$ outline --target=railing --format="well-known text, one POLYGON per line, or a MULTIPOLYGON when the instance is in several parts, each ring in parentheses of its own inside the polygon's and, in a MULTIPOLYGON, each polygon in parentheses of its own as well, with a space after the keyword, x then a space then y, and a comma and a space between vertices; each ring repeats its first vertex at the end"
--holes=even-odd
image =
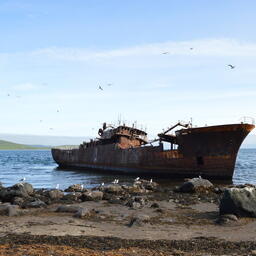
POLYGON ((255 125, 255 119, 253 117, 243 116, 245 117, 242 117, 238 120, 242 123, 249 124, 251 124, 255 125))

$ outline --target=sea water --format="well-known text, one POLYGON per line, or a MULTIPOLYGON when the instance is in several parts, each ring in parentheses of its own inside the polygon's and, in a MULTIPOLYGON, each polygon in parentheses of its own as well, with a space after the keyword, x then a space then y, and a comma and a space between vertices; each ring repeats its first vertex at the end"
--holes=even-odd
MULTIPOLYGON (((134 180, 134 176, 122 175, 108 175, 91 171, 83 171, 67 169, 65 170, 58 169, 56 164, 52 158, 50 150, 2 150, 0 153, 0 182, 2 182, 4 186, 10 186, 18 182, 24 178, 36 188, 55 188, 58 184, 61 189, 67 188, 70 184, 83 184, 87 187, 91 187, 103 183, 110 183, 114 178, 118 178, 122 184, 122 182, 131 182, 134 180)), ((233 184, 246 184, 244 183, 256 184, 256 149, 240 149, 236 163, 233 179, 233 184)), ((173 179, 168 180, 166 178, 163 180, 155 178, 155 181, 160 182, 164 182, 165 184, 172 183, 173 179)))

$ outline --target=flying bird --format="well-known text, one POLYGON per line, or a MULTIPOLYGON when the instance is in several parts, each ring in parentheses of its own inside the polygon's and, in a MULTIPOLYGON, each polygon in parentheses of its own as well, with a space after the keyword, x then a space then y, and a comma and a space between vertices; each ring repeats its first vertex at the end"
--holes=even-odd
POLYGON ((169 54, 169 52, 164 52, 161 54, 169 54))
POLYGON ((60 112, 58 109, 57 112, 60 112))
POLYGON ((228 66, 232 69, 236 68, 235 67, 234 65, 229 64, 228 66))
POLYGON ((190 50, 191 50, 195 49, 191 47, 190 50))
POLYGON ((26 180, 26 178, 24 176, 23 178, 18 181, 21 181, 22 182, 26 180))
POLYGON ((103 89, 100 85, 98 88, 99 90, 103 90, 103 89))
POLYGON ((109 83, 106 85, 111 86, 112 86, 112 83, 109 83))

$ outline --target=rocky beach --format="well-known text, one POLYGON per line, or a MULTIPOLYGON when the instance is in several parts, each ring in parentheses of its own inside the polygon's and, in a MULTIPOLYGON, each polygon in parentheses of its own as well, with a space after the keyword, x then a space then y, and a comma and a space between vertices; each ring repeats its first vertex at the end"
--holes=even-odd
POLYGON ((63 191, 58 189, 34 189, 32 185, 24 182, 18 183, 10 187, 0 187, 0 203, 0 255, 256 255, 255 229, 256 203, 256 188, 251 185, 213 185, 210 181, 200 178, 186 180, 178 186, 163 187, 151 180, 136 179, 129 183, 105 184, 89 189, 79 184, 71 185, 63 191))

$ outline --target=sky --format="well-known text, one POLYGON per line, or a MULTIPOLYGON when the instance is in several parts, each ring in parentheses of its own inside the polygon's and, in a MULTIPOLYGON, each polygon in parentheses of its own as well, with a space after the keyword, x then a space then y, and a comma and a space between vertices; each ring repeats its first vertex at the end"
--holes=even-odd
POLYGON ((69 136, 96 136, 98 128, 105 122, 115 124, 120 117, 127 125, 137 121, 138 127, 146 128, 148 133, 155 134, 180 120, 185 121, 193 120, 193 125, 199 126, 240 122, 243 116, 256 118, 256 45, 255 20, 256 1, 222 0, 209 1, 201 0, 131 0, 127 1, 113 0, 37 0, 0 0, 0 98, 1 120, 0 133, 34 135, 69 136), (235 65, 234 69, 229 68, 229 64, 235 65))

